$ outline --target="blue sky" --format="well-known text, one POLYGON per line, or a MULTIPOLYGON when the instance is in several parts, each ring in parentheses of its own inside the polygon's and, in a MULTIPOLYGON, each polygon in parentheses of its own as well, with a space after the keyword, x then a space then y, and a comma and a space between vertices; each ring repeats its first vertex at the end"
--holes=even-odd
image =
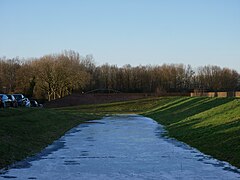
POLYGON ((31 57, 40 57, 47 54, 55 53, 59 53, 63 50, 75 50, 84 56, 88 54, 92 54, 98 64, 108 63, 120 66, 125 64, 138 65, 172 63, 177 63, 190 64, 195 67, 209 64, 224 67, 234 68, 240 72, 240 0, 42 0, 38 1, 26 0, 0 0, 0 56, 13 57, 17 56, 26 58, 31 57))

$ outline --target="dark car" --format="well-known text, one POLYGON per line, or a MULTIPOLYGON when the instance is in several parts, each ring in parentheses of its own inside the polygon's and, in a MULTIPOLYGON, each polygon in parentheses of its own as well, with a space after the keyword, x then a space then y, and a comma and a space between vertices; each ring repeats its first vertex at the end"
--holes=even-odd
POLYGON ((14 96, 13 95, 7 94, 7 96, 10 102, 10 106, 13 107, 18 107, 18 103, 14 96))
POLYGON ((7 96, 8 95, 3 94, 0 94, 0 106, 4 108, 6 107, 10 107, 11 105, 9 100, 7 96))
POLYGON ((30 100, 31 107, 39 107, 39 105, 37 101, 35 100, 30 100))
POLYGON ((30 101, 31 107, 37 107, 42 108, 43 106, 43 104, 37 102, 37 101, 33 99, 31 100, 30 101))
POLYGON ((2 100, 2 97, 0 95, 0 108, 3 108, 4 106, 4 104, 2 100))
POLYGON ((27 107, 31 107, 31 103, 29 99, 28 98, 24 98, 24 106, 27 107))
POLYGON ((25 97, 21 94, 13 94, 13 95, 17 101, 19 107, 20 106, 25 106, 26 101, 25 103, 25 97))

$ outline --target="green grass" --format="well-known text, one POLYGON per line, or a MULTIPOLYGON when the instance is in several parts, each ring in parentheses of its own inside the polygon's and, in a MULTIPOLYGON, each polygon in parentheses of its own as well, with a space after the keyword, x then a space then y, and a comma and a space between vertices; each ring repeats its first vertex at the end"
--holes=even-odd
POLYGON ((213 156, 218 159, 227 161, 236 166, 240 168, 240 103, 239 99, 223 98, 185 98, 180 101, 178 100, 170 102, 160 107, 155 110, 144 113, 145 116, 149 116, 165 126, 168 131, 168 135, 186 143, 196 148, 205 153, 213 156))
POLYGON ((0 110, 0 167, 3 167, 17 160, 20 160, 28 156, 36 153, 56 139, 57 139, 67 131, 85 120, 99 118, 107 114, 125 114, 130 113, 141 114, 152 118, 165 126, 168 131, 168 136, 173 137, 190 145, 198 149, 203 152, 221 160, 227 161, 240 168, 240 99, 228 98, 215 98, 197 97, 193 98, 187 97, 165 97, 161 98, 153 98, 114 103, 94 105, 83 105, 79 106, 55 109, 23 109, 21 108, 0 110))
POLYGON ((112 114, 138 114, 146 112, 147 110, 151 110, 163 105, 174 100, 179 99, 179 97, 167 97, 165 98, 148 98, 144 99, 134 100, 123 102, 118 102, 105 104, 89 105, 84 105, 71 107, 63 108, 58 108, 58 110, 61 110, 65 112, 69 112, 74 114, 83 113, 89 113, 101 115, 112 114))
POLYGON ((13 162, 21 160, 27 157, 35 154, 40 151, 45 147, 50 144, 61 136, 67 131, 80 123, 84 122, 86 120, 95 119, 99 117, 94 115, 83 113, 78 113, 78 115, 75 115, 60 111, 52 110, 48 109, 24 108, 10 108, 8 109, 0 109, 0 168, 2 168, 13 163, 13 162))
POLYGON ((173 137, 190 145, 198 149, 203 152, 221 160, 225 160, 238 167, 240 167, 240 100, 232 98, 218 98, 196 97, 195 98, 189 97, 165 97, 161 98, 154 98, 137 100, 119 103, 115 103, 96 105, 92 105, 64 108, 61 110, 68 112, 75 113, 88 112, 99 115, 110 114, 132 113, 141 114, 152 118, 165 126, 168 131, 168 136, 173 137))

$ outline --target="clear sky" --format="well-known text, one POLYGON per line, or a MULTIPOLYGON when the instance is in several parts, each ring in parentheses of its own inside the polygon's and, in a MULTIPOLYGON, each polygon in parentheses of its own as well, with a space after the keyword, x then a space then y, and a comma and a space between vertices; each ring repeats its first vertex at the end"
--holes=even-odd
POLYGON ((240 72, 240 0, 37 0, 0 0, 0 56, 5 56, 11 58, 17 56, 26 58, 31 57, 40 57, 47 54, 55 53, 59 53, 63 50, 75 50, 84 56, 88 54, 92 54, 98 64, 108 63, 120 66, 125 64, 138 65, 172 63, 177 63, 190 64, 195 67, 209 64, 224 67, 234 68, 240 72))

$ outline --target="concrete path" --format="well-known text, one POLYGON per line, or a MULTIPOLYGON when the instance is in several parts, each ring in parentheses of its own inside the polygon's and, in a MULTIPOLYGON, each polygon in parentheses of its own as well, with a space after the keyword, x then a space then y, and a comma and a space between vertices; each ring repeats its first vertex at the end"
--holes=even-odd
POLYGON ((182 143, 162 136, 164 131, 162 127, 154 121, 146 117, 131 115, 119 116, 107 117, 101 120, 79 125, 57 141, 48 147, 42 152, 36 156, 28 159, 17 164, 6 172, 0 175, 0 179, 18 179, 59 180, 63 179, 70 180, 89 180, 93 179, 102 180, 112 180, 125 179, 138 180, 142 179, 153 180, 188 180, 227 180, 240 179, 240 171, 227 163, 213 159, 182 143))

